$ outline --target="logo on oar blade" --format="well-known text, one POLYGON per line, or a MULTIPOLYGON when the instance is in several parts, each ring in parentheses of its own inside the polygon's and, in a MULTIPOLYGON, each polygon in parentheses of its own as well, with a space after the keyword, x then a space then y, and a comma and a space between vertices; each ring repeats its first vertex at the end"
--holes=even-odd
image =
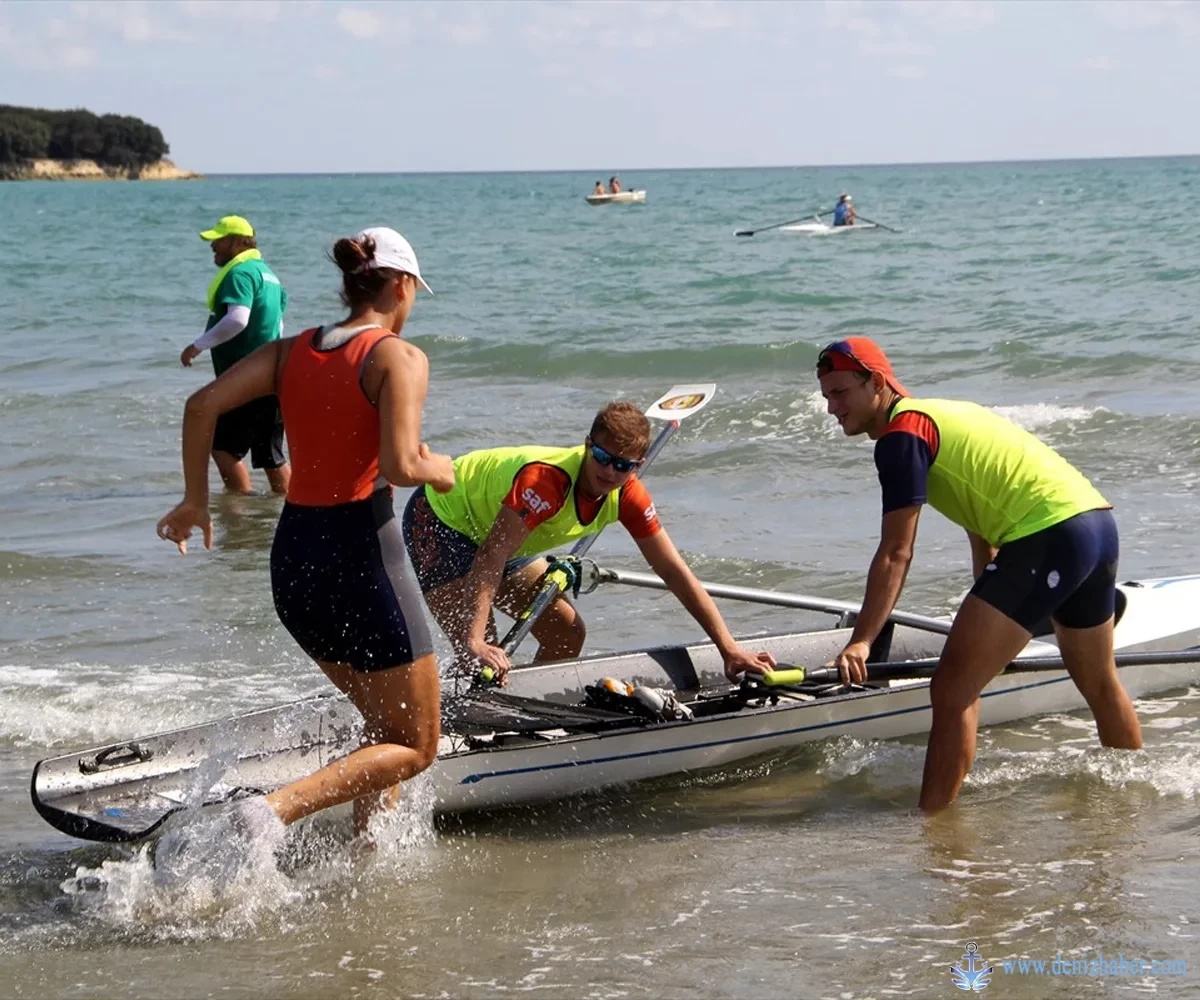
POLYGON ((682 395, 671 397, 658 404, 661 409, 668 410, 683 410, 690 409, 698 405, 706 398, 704 393, 690 393, 682 395))
POLYGON ((984 959, 978 955, 978 946, 974 941, 966 944, 966 949, 959 961, 951 966, 951 974, 954 985, 962 991, 982 992, 989 984, 994 967, 986 964, 984 959))

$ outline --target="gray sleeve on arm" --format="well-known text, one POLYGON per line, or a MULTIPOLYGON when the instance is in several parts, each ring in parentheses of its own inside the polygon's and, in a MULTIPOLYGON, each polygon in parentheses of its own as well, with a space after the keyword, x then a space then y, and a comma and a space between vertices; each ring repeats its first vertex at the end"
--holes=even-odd
POLYGON ((202 351, 215 347, 232 339, 248 327, 250 316, 250 308, 243 305, 229 305, 226 314, 212 327, 201 336, 195 340, 193 346, 202 351))

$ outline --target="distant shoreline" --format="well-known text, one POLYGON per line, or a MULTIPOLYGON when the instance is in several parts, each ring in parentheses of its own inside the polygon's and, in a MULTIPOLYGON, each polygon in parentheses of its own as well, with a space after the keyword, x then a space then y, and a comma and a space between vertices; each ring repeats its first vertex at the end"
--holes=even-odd
POLYGON ((93 160, 58 160, 41 158, 20 163, 0 165, 0 180, 45 180, 52 181, 85 180, 103 181, 108 180, 137 180, 156 181, 201 179, 204 175, 177 167, 171 160, 165 158, 139 168, 102 166, 93 160))

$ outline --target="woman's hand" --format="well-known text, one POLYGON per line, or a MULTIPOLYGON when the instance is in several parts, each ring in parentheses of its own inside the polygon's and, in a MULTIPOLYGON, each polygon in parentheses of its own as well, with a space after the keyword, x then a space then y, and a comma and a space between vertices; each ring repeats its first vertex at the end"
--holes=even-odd
POLYGON ((422 442, 419 447, 419 455, 421 459, 431 463, 434 467, 432 473, 427 481, 438 493, 449 493, 455 485, 455 474, 453 466, 453 460, 447 455, 432 452, 427 443, 422 442))
POLYGON ((180 553, 186 555, 187 549, 187 541, 196 526, 202 529, 205 549, 211 550, 213 538, 212 522, 207 508, 185 501, 177 506, 158 522, 157 533, 160 538, 176 544, 180 553))

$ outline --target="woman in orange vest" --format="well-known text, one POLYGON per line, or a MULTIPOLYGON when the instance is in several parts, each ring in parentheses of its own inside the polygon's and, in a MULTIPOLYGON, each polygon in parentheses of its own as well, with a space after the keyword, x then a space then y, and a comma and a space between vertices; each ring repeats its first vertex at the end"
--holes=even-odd
POLYGON ((398 783, 424 771, 436 758, 440 731, 439 682, 430 633, 393 507, 391 484, 449 491, 455 483, 450 457, 432 453, 420 438, 422 409, 428 386, 427 356, 399 336, 423 281, 413 248, 398 232, 380 226, 337 241, 331 255, 342 273, 346 320, 266 344, 189 398, 183 422, 184 500, 158 523, 158 534, 184 552, 193 528, 201 528, 206 549, 212 547, 212 525, 208 510, 208 458, 217 417, 253 399, 270 393, 279 395, 293 472, 271 551, 272 589, 277 615, 298 643, 363 715, 369 744, 309 776, 266 795, 238 803, 245 829, 293 822, 327 807, 355 799, 355 828, 362 833, 374 810, 395 803, 398 783))

